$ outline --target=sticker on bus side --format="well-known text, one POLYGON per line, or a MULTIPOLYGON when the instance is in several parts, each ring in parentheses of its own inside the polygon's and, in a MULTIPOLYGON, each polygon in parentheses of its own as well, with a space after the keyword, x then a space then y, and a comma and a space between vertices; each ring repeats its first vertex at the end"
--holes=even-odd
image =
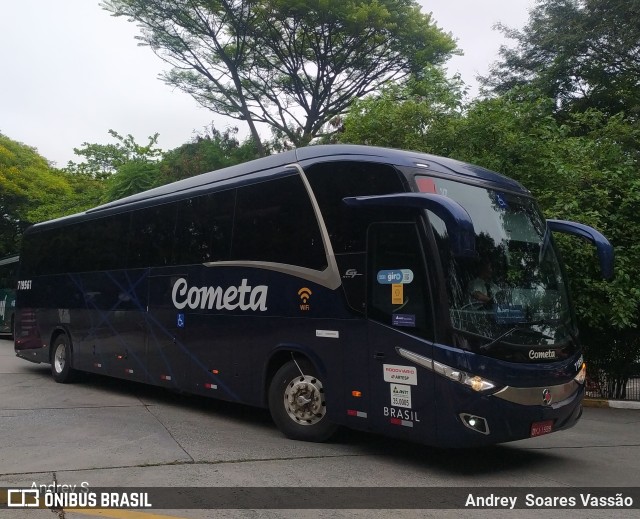
POLYGON ((392 305, 402 305, 404 301, 404 292, 402 284, 392 284, 392 305))
POLYGON ((383 367, 383 371, 384 381, 392 383, 400 383, 404 384, 417 385, 417 369, 412 366, 407 366, 384 364, 383 367))
POLYGON ((339 339, 340 335, 339 336, 339 331, 335 330, 316 330, 316 337, 325 338, 330 338, 339 339))
POLYGON ((416 327, 416 318, 415 314, 392 314, 392 326, 409 327, 416 327))
POLYGON ((397 384, 394 383, 390 384, 391 398, 391 405, 397 407, 410 408, 412 407, 411 400, 411 386, 409 385, 397 384))
POLYGON ((377 273, 377 282, 380 284, 408 284, 412 283, 414 278, 414 272, 410 269, 399 269, 395 270, 382 270, 377 273))
POLYGON ((17 290, 30 290, 32 287, 32 280, 21 280, 17 281, 17 290))

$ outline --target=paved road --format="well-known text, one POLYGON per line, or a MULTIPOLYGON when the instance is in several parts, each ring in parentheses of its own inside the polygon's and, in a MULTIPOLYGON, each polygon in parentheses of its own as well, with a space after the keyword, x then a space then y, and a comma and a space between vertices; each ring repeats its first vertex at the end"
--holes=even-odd
MULTIPOLYGON (((640 411, 623 409, 585 409, 584 417, 575 428, 544 437, 478 450, 440 450, 344 430, 331 443, 315 444, 287 440, 276 429, 266 411, 172 393, 127 382, 92 376, 70 386, 53 383, 48 366, 31 364, 14 356, 12 343, 0 339, 0 488, 36 484, 79 484, 86 482, 93 487, 289 487, 303 493, 308 488, 309 504, 322 510, 184 510, 135 512, 122 510, 101 511, 101 517, 152 519, 162 514, 183 518, 236 517, 390 517, 390 511, 358 510, 323 510, 331 505, 313 492, 313 487, 437 487, 459 488, 492 487, 505 492, 505 487, 556 488, 611 487, 613 495, 621 487, 640 486, 640 411)), ((638 517, 638 510, 545 510, 486 511, 452 510, 393 510, 393 517, 628 517, 638 517)), ((0 511, 0 518, 52 518, 50 510, 0 511)), ((97 511, 76 512, 64 511, 57 516, 71 519, 96 516, 97 511)))

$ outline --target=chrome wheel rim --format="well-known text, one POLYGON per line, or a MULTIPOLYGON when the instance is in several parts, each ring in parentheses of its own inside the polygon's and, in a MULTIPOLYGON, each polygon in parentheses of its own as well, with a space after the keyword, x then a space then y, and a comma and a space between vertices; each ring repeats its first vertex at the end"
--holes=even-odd
POLYGON ((64 369, 66 364, 66 350, 64 344, 59 344, 56 349, 54 355, 54 366, 57 373, 61 373, 64 369))
POLYGON ((316 424, 323 419, 326 413, 326 405, 322 383, 316 377, 307 375, 297 377, 290 382, 287 386, 284 393, 284 405, 288 415, 292 420, 301 425, 312 425, 316 424))

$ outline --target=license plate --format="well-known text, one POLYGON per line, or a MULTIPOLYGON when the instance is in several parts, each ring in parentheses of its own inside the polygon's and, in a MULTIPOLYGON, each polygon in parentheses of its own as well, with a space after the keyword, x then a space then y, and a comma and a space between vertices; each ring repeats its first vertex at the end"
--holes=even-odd
POLYGON ((553 425, 553 420, 549 420, 545 421, 535 422, 531 424, 531 437, 539 436, 551 433, 553 425))

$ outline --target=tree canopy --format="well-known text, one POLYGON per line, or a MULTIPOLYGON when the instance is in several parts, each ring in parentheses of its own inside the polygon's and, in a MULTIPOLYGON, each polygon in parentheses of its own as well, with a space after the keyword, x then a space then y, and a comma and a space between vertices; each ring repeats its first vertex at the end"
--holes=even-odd
POLYGON ((520 32, 501 25, 499 27, 505 35, 516 42, 516 47, 503 47, 500 52, 501 58, 483 81, 486 88, 496 93, 504 93, 516 86, 533 85, 547 97, 554 99, 562 111, 594 108, 610 115, 623 111, 637 120, 640 116, 640 18, 640 0, 538 0, 538 5, 531 12, 529 22, 520 32))
POLYGON ((68 214, 78 205, 78 184, 73 182, 66 174, 52 167, 46 159, 38 154, 37 150, 0 134, 0 212, 2 219, 0 226, 0 256, 16 252, 21 234, 30 224, 68 214))
POLYGON ((435 25, 429 14, 422 13, 416 0, 304 0, 233 0, 229 1, 213 0, 107 0, 101 5, 115 16, 124 16, 137 23, 142 32, 138 39, 173 67, 163 77, 166 82, 192 95, 199 103, 217 113, 246 122, 259 154, 266 155, 258 130, 261 123, 271 128, 275 135, 295 146, 305 145, 318 136, 331 120, 345 113, 353 100, 375 91, 388 82, 399 82, 413 74, 419 74, 427 65, 443 63, 456 49, 454 40, 435 25))
POLYGON ((107 131, 117 143, 102 144, 85 142, 78 148, 74 148, 74 153, 85 160, 79 162, 69 161, 65 170, 71 173, 85 175, 99 179, 107 179, 123 165, 131 161, 156 161, 162 156, 162 150, 156 147, 159 134, 157 133, 148 137, 148 143, 144 145, 138 144, 132 135, 123 136, 111 129, 107 131))
POLYGON ((248 161, 253 159, 258 158, 254 144, 250 139, 240 143, 236 136, 237 128, 227 129, 222 133, 212 125, 203 134, 199 134, 189 142, 182 145, 175 149, 165 153, 159 165, 160 171, 158 183, 163 184, 248 161))

